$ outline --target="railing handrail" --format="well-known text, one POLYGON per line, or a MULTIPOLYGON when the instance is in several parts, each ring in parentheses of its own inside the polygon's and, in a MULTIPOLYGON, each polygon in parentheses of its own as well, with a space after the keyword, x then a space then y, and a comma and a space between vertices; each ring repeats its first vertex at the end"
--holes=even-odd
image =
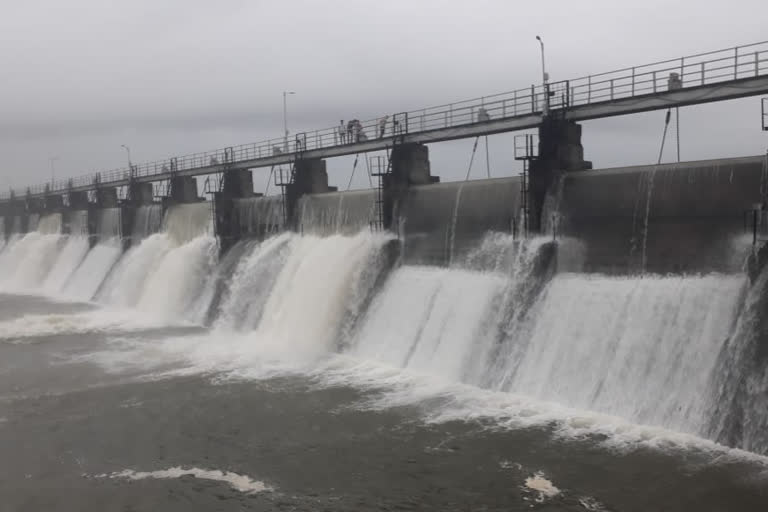
MULTIPOLYGON (((666 73, 680 72, 680 88, 738 79, 749 72, 749 76, 761 76, 768 73, 768 44, 768 40, 700 53, 584 76, 563 82, 549 83, 547 87, 564 87, 565 105, 552 105, 552 108, 563 108, 637 96, 666 90, 664 82, 666 73), (701 60, 714 55, 718 58, 701 60), (707 69, 707 64, 718 66, 707 69), (750 61, 745 56, 755 56, 750 61)), ((146 162, 134 165, 130 168, 118 168, 30 186, 23 188, 26 194, 56 193, 97 183, 106 185, 134 177, 167 176, 173 161, 175 171, 202 169, 219 164, 244 162, 282 154, 294 154, 301 151, 329 148, 348 144, 353 137, 359 142, 358 137, 378 137, 382 116, 359 122, 351 132, 346 126, 339 131, 340 125, 295 134, 287 141, 282 137, 146 162)), ((428 107, 392 115, 389 130, 389 136, 405 133, 418 133, 481 122, 490 118, 480 118, 482 108, 496 119, 541 114, 545 92, 543 83, 523 88, 428 107), (394 120, 402 117, 405 126, 395 125, 394 120)), ((6 199, 12 195, 20 198, 25 196, 12 189, 9 193, 0 193, 0 199, 6 199)))

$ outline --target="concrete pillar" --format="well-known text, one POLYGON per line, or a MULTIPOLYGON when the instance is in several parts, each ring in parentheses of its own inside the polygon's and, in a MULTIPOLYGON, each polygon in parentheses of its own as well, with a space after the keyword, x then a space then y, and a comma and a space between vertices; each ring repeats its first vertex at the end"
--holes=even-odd
POLYGON ((84 210, 88 209, 89 205, 88 193, 84 191, 79 191, 75 192, 68 192, 68 202, 70 210, 84 210))
POLYGON ((95 193, 96 201, 95 206, 98 208, 116 208, 118 205, 118 200, 117 189, 112 187, 102 188, 104 187, 95 189, 95 193))
POLYGON ((235 199, 254 197, 252 172, 248 170, 231 169, 224 171, 221 190, 214 193, 215 231, 219 241, 220 250, 222 254, 227 251, 242 238, 241 228, 235 214, 235 199))
POLYGON ((139 183, 135 182, 129 184, 127 194, 129 202, 135 205, 143 205, 152 204, 154 201, 154 192, 152 183, 139 183))
POLYGON ((27 227, 28 216, 26 212, 26 203, 24 200, 11 198, 7 205, 7 214, 4 218, 5 226, 5 231, 6 237, 10 236, 14 226, 15 217, 19 217, 21 221, 20 233, 26 233, 27 227))
POLYGON ((120 202, 120 219, 123 249, 127 250, 133 242, 132 238, 133 230, 137 210, 140 206, 153 204, 154 200, 154 191, 152 183, 145 183, 133 182, 128 185, 127 190, 127 198, 120 202))
POLYGON ((46 212, 49 213, 61 212, 64 208, 64 203, 62 195, 47 195, 44 199, 44 207, 46 212))
POLYGON ((383 176, 382 206, 383 210, 383 229, 396 230, 398 226, 398 219, 397 206, 411 185, 420 185, 440 182, 438 177, 431 175, 428 146, 420 144, 406 144, 393 147, 391 155, 391 173, 383 176))
POLYGON ((97 213, 99 209, 117 208, 119 205, 117 189, 113 187, 100 187, 95 189, 95 202, 87 203, 88 208, 87 221, 87 226, 91 248, 98 242, 98 230, 97 213))
POLYGON ((309 159, 307 160, 298 160, 295 164, 295 174, 293 183, 286 186, 286 225, 292 229, 297 229, 298 201, 303 195, 336 191, 337 187, 332 187, 328 185, 328 178, 325 161, 320 159, 309 159))
POLYGON ((36 197, 28 197, 25 199, 26 205, 26 213, 43 213, 45 209, 45 203, 44 198, 36 197))
POLYGON ((175 176, 170 179, 170 201, 173 203, 188 203, 200 201, 202 199, 198 196, 197 181, 194 177, 186 176, 175 176))
POLYGON ((534 232, 540 232, 544 223, 542 218, 544 203, 548 193, 555 193, 555 187, 563 173, 591 169, 592 163, 584 160, 584 154, 581 140, 582 126, 572 121, 546 117, 539 128, 539 146, 538 159, 531 161, 529 180, 529 187, 530 229, 534 232))

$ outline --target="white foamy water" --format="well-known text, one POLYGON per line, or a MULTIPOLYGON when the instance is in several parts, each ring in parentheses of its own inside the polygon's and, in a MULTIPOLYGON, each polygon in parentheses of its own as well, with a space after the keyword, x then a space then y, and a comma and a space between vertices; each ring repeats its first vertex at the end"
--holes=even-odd
POLYGON ((89 251, 80 265, 68 280, 63 290, 64 295, 78 300, 89 301, 93 299, 104 280, 122 254, 122 241, 118 238, 113 238, 100 242, 89 251))
POLYGON ((157 267, 165 256, 173 247, 168 237, 164 234, 155 234, 132 246, 129 250, 121 259, 109 277, 99 295, 99 301, 109 304, 124 307, 132 307, 136 305, 143 290, 144 284, 148 277, 157 267))
POLYGON ((256 328, 261 318, 264 306, 269 298, 273 286, 290 252, 293 235, 286 233, 268 239, 256 245, 251 251, 244 255, 231 278, 225 297, 219 309, 220 313, 214 327, 221 330, 251 330, 256 328))
POLYGON ((99 293, 99 300, 112 306, 135 309, 143 313, 172 324, 180 322, 202 323, 213 293, 208 288, 218 257, 218 243, 210 233, 210 211, 207 203, 196 203, 189 205, 176 205, 170 208, 166 215, 163 231, 140 241, 135 240, 131 248, 116 266, 99 293))
POLYGON ((7 292, 27 293, 37 291, 44 281, 56 260, 61 236, 56 234, 44 234, 37 232, 31 232, 20 239, 11 243, 3 252, 0 271, 0 287, 7 292))
POLYGON ((487 322, 491 320, 492 303, 500 298, 507 281, 503 275, 426 267, 402 267, 394 272, 368 312, 356 345, 351 352, 357 357, 374 359, 395 366, 432 374, 456 381, 462 381, 473 357, 472 352, 481 347, 480 338, 484 337, 487 322))
POLYGON ((52 336, 64 334, 83 334, 97 332, 111 333, 143 330, 164 325, 145 316, 139 315, 129 311, 117 311, 98 310, 89 312, 70 314, 26 315, 19 318, 0 322, 0 340, 11 341, 11 342, 45 336, 52 336))
POLYGON ((497 376, 496 387, 573 407, 605 412, 638 422, 652 424, 699 434, 708 422, 709 398, 702 395, 715 367, 720 350, 730 335, 738 314, 746 282, 744 276, 662 277, 631 278, 573 275, 559 275, 550 283, 536 310, 535 320, 525 338, 511 341, 523 345, 521 360, 497 376))
POLYGON ((217 263, 218 245, 215 238, 205 234, 180 246, 169 249, 154 269, 147 269, 149 272, 134 307, 140 311, 173 322, 181 319, 201 323, 211 297, 204 289, 217 263))
POLYGON ((342 323, 347 315, 356 315, 355 308, 359 308, 363 296, 372 286, 370 269, 381 264, 379 257, 381 250, 389 238, 383 235, 363 232, 353 237, 336 235, 325 238, 310 236, 295 237, 291 243, 290 253, 277 278, 267 301, 257 331, 260 339, 274 347, 282 347, 287 352, 311 357, 335 351, 341 333, 342 323))
POLYGON ((34 293, 39 290, 57 259, 59 249, 63 239, 60 233, 62 222, 61 214, 50 214, 29 222, 36 229, 22 236, 16 234, 10 238, 0 257, 0 288, 6 292, 27 293, 34 293))
POLYGON ((84 260, 90 248, 90 243, 87 236, 79 235, 69 235, 55 262, 43 283, 42 288, 45 293, 54 295, 60 293, 71 276, 84 260))
POLYGON ((548 499, 550 499, 560 494, 560 490, 548 479, 545 476, 542 472, 538 472, 533 475, 525 479, 524 484, 525 488, 536 492, 537 495, 535 499, 536 502, 541 503, 548 499))
POLYGON ((134 480, 153 479, 178 479, 184 477, 192 477, 200 479, 222 482, 227 484, 234 489, 242 493, 251 494, 273 490, 263 482, 255 480, 248 476, 226 471, 204 469, 193 467, 189 468, 177 467, 179 466, 161 470, 143 472, 127 469, 122 471, 107 474, 97 475, 97 477, 104 478, 122 478, 134 480))

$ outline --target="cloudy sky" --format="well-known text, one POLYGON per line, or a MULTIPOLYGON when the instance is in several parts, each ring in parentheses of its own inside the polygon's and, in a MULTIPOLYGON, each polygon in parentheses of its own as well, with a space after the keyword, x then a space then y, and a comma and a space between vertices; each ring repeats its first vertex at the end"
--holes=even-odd
MULTIPOLYGON (((547 67, 553 81, 768 39, 768 4, 765 0, 699 1, 647 0, 640 2, 617 0, 522 2, 510 0, 399 0, 379 1, 357 0, 142 0, 120 1, 94 0, 3 0, 0 21, 0 188, 44 181, 50 177, 49 157, 56 156, 56 176, 64 177, 125 166, 126 154, 121 144, 130 146, 135 163, 282 136, 282 90, 296 91, 289 99, 289 127, 300 132, 335 125, 339 119, 363 119, 521 88, 540 80, 539 47, 534 35, 540 34, 546 43, 547 67)), ((681 146, 683 159, 759 154, 768 149, 768 134, 759 131, 760 98, 681 109, 681 146)), ((646 163, 656 160, 663 127, 663 112, 584 123, 585 155, 599 167, 646 163)), ((473 140, 431 145, 432 171, 447 180, 461 179, 467 171, 473 140)), ((489 139, 491 172, 496 176, 516 174, 520 168, 512 158, 511 135, 498 135, 489 139)), ((328 162, 332 183, 345 187, 353 165, 348 157, 328 162)), ((477 157, 473 173, 478 177, 485 172, 484 154, 477 157)), ((354 186, 363 186, 368 179, 360 172, 354 186)), ((665 160, 674 157, 671 144, 665 160)))

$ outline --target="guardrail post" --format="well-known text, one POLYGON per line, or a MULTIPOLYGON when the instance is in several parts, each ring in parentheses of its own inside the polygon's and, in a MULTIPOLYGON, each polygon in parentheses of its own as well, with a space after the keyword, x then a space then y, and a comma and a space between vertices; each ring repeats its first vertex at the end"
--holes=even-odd
POLYGON ((631 92, 631 96, 634 97, 635 93, 635 76, 636 72, 635 67, 632 67, 632 75, 631 92))
POLYGON ((738 75, 738 47, 734 48, 734 80, 737 79, 738 75))
POLYGON ((702 62, 701 65, 701 85, 704 85, 705 83, 705 62, 702 62))
POLYGON ((610 97, 612 101, 614 98, 614 79, 611 79, 610 82, 610 97))
POLYGON ((505 118, 506 116, 506 99, 503 99, 502 102, 502 117, 505 118))
POLYGON ((657 83, 656 77, 657 73, 658 72, 654 71, 652 77, 653 75, 653 92, 656 93, 657 91, 657 83))
POLYGON ((759 52, 757 51, 755 51, 755 75, 756 77, 759 76, 759 52))
POLYGON ((680 78, 681 84, 684 84, 684 76, 685 70, 684 72, 685 67, 684 60, 685 62, 685 57, 681 57, 680 72, 680 78))
POLYGON ((516 89, 513 93, 513 116, 516 116, 517 114, 517 91, 516 89))
POLYGON ((536 111, 535 102, 535 86, 533 85, 531 85, 531 111, 532 113, 536 111))

